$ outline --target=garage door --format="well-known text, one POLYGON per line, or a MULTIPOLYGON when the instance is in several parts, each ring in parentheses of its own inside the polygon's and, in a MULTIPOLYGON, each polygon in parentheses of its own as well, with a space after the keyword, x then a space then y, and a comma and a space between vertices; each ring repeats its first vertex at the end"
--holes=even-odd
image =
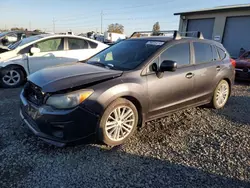
MULTIPOLYGON (((213 28, 214 26, 214 18, 210 18, 208 19, 194 19, 188 20, 187 32, 188 31, 201 31, 203 34, 204 38, 208 39, 212 39, 213 28)), ((189 34, 188 36, 190 36, 189 34)))
POLYGON ((229 52, 231 56, 236 57, 238 57, 240 50, 241 46, 242 47, 246 50, 250 50, 250 16, 245 16, 247 17, 231 17, 227 18, 226 23, 226 25, 224 31, 223 43, 225 47, 229 52))

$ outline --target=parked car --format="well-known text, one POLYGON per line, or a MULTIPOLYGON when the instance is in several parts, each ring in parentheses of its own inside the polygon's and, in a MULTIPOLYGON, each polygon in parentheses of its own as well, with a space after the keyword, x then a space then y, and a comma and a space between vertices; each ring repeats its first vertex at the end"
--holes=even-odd
POLYGON ((63 64, 70 62, 75 62, 80 60, 84 60, 92 56, 98 52, 109 46, 107 45, 90 39, 72 35, 38 35, 36 36, 28 37, 14 44, 9 46, 10 51, 0 54, 0 82, 3 87, 16 87, 22 84, 26 79, 28 75, 46 67, 51 66, 63 64))
POLYGON ((0 53, 2 53, 8 51, 9 51, 9 50, 8 46, 14 43, 30 36, 32 36, 41 34, 43 34, 39 32, 27 31, 10 31, 6 32, 0 33, 0 53))
POLYGON ((117 33, 108 32, 104 32, 104 43, 115 43, 117 40, 126 39, 126 35, 117 33))
POLYGON ((236 74, 236 79, 241 80, 249 80, 250 82, 250 51, 248 51, 246 52, 239 57, 239 58, 235 60, 236 62, 236 70, 235 68, 236 74))
POLYGON ((95 138, 104 143, 111 146, 123 144, 131 136, 138 126, 142 126, 147 121, 158 118, 182 109, 208 104, 217 109, 223 108, 228 99, 234 79, 234 68, 229 55, 221 43, 200 38, 181 38, 175 30, 173 37, 158 36, 154 37, 126 39, 102 51, 83 63, 73 64, 47 68, 30 75, 26 84, 20 96, 21 100, 21 117, 27 126, 40 138, 52 144, 60 146, 89 138, 95 138))

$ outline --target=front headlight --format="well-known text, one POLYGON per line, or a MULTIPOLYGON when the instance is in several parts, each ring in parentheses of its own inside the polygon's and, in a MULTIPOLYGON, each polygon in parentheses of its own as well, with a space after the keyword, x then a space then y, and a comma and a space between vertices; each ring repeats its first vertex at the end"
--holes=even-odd
POLYGON ((54 107, 60 109, 66 109, 75 107, 81 103, 85 100, 94 92, 93 90, 89 90, 83 89, 84 90, 80 90, 64 94, 56 94, 51 96, 47 99, 46 104, 54 107))

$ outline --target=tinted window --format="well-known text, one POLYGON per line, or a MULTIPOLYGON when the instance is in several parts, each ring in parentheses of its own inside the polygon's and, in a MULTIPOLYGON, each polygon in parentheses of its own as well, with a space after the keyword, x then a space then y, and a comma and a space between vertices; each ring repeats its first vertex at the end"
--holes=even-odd
POLYGON ((217 48, 219 53, 220 59, 224 59, 226 56, 226 52, 220 48, 217 48))
POLYGON ((178 66, 186 65, 190 64, 190 47, 189 43, 180 43, 182 44, 177 44, 169 48, 164 52, 161 55, 161 62, 165 60, 169 60, 176 61, 178 66))
POLYGON ((212 46, 213 53, 214 61, 216 61, 220 60, 220 58, 216 47, 214 46, 212 46))
POLYGON ((126 40, 118 43, 110 47, 99 53, 89 60, 87 63, 90 64, 107 67, 120 70, 131 70, 135 68, 145 61, 146 60, 161 47, 164 43, 165 42, 159 41, 137 40, 126 40))
POLYGON ((194 44, 195 58, 195 63, 204 63, 213 61, 213 57, 212 46, 210 44, 202 43, 194 42, 196 43, 192 43, 194 44))
POLYGON ((95 48, 99 45, 97 43, 90 41, 88 41, 89 44, 91 48, 95 48))
POLYGON ((34 46, 39 48, 41 52, 57 51, 60 51, 64 49, 64 42, 62 38, 59 38, 55 39, 51 39, 39 42, 34 45, 34 46))
POLYGON ((88 44, 85 40, 73 38, 68 38, 68 46, 69 50, 73 50, 84 49, 88 49, 88 44))

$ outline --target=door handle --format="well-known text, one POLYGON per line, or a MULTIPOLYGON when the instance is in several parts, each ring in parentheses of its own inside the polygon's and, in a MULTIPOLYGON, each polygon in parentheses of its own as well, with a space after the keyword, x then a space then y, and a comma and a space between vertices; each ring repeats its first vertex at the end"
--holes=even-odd
POLYGON ((220 66, 217 66, 216 69, 218 71, 220 71, 221 67, 220 69, 220 66))
POLYGON ((190 72, 186 74, 186 78, 190 79, 191 78, 195 75, 194 74, 190 72))

